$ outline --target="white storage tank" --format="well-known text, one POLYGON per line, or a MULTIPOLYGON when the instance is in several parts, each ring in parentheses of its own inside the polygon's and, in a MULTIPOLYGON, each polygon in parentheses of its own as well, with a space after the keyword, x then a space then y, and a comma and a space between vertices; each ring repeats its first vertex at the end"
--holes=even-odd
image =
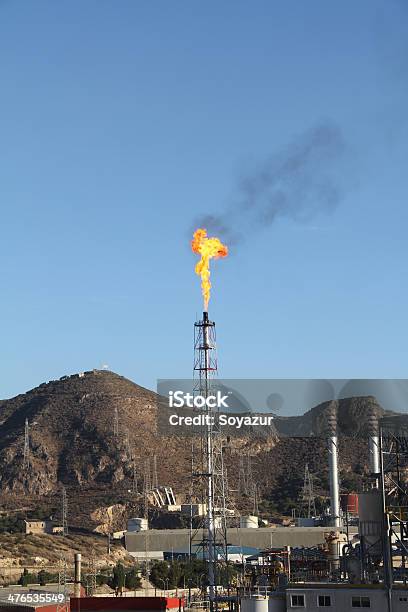
POLYGON ((253 515, 249 515, 247 516, 241 516, 240 519, 240 528, 258 528, 258 517, 253 515))
POLYGON ((128 531, 135 532, 145 531, 148 530, 148 521, 146 518, 136 517, 128 519, 127 528, 128 531))
POLYGON ((255 596, 253 597, 242 597, 240 604, 241 612, 268 612, 268 598, 265 596, 255 596))

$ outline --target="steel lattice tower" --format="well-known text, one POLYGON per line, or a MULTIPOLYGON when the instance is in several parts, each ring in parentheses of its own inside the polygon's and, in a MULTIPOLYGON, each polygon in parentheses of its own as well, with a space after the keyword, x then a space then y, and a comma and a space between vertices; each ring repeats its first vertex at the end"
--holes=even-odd
POLYGON ((136 494, 138 493, 138 479, 136 461, 135 452, 133 448, 132 455, 132 467, 133 471, 132 482, 132 492, 136 494))
POLYGON ((24 443, 23 463, 24 467, 24 468, 28 468, 30 464, 30 459, 29 454, 30 450, 29 439, 29 425, 28 418, 26 418, 25 421, 24 443))
POLYGON ((62 489, 62 524, 63 534, 64 536, 68 535, 68 523, 67 519, 68 509, 68 500, 66 490, 64 486, 62 489))
POLYGON ((91 548, 89 561, 87 581, 87 596, 94 596, 96 589, 97 584, 96 580, 96 576, 97 572, 96 571, 95 552, 94 548, 91 548))
POLYGON ((69 608, 69 598, 67 584, 67 564, 66 557, 64 556, 59 558, 58 579, 58 594, 59 596, 63 595, 63 601, 58 600, 57 609, 56 607, 57 612, 68 612, 69 608))
POLYGON ((302 490, 301 495, 301 510, 302 516, 306 516, 307 518, 311 518, 316 516, 316 511, 314 487, 313 482, 314 478, 309 469, 308 463, 306 464, 304 474, 304 481, 302 490))
MULTIPOLYGON (((217 580, 219 560, 226 563, 227 557, 226 496, 222 446, 222 436, 218 421, 218 409, 206 407, 201 411, 206 418, 206 422, 200 428, 198 445, 193 443, 192 476, 200 479, 202 500, 206 505, 205 536, 202 543, 202 547, 208 560, 208 579, 210 607, 211 611, 217 609, 217 580)), ((216 340, 215 323, 209 320, 208 312, 203 312, 203 319, 195 323, 194 354, 194 395, 206 398, 215 393, 214 378, 217 374, 216 340)))
POLYGON ((152 481, 152 487, 153 489, 157 489, 159 485, 158 486, 158 481, 157 462, 157 458, 156 454, 154 454, 153 458, 153 462, 152 481))
POLYGON ((114 423, 113 421, 114 436, 118 436, 119 434, 119 423, 118 410, 117 406, 115 406, 114 411, 114 423))

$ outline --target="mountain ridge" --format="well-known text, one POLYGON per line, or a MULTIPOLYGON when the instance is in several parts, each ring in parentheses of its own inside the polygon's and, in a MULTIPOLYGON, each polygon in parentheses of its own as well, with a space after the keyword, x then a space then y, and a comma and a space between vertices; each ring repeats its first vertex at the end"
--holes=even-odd
MULTIPOLYGON (((173 487, 180 500, 186 499, 190 484, 191 459, 189 446, 185 439, 173 433, 165 435, 158 431, 157 394, 115 373, 104 370, 94 370, 41 384, 33 389, 8 400, 0 401, 0 495, 53 497, 65 486, 75 494, 98 498, 99 507, 104 497, 112 504, 116 498, 126 496, 132 488, 134 471, 137 475, 139 496, 135 497, 142 507, 142 484, 147 463, 156 457, 159 484, 173 487), (26 417, 29 422, 29 467, 24 467, 24 427, 26 417), (114 422, 116 410, 118 414, 119 431, 115 432, 114 422)), ((275 426, 260 435, 249 428, 225 442, 225 461, 232 490, 238 490, 242 458, 252 457, 253 480, 259 484, 259 495, 270 503, 291 481, 289 496, 293 502, 306 462, 321 476, 321 495, 327 494, 327 461, 324 437, 325 414, 331 402, 323 402, 300 416, 286 417, 276 415, 275 426)), ((335 400, 340 430, 353 437, 366 435, 368 418, 373 412, 379 416, 396 413, 384 410, 372 396, 335 400)), ((340 465, 346 477, 350 472, 359 474, 360 481, 367 472, 368 455, 364 438, 341 444, 340 465)), ((243 509, 251 502, 241 494, 238 505, 243 509)))

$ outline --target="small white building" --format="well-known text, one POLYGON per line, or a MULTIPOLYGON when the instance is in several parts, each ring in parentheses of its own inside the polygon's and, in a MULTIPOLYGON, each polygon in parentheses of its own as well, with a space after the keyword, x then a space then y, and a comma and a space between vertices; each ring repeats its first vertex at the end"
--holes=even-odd
MULTIPOLYGON (((388 612, 388 594, 383 584, 352 585, 348 584, 336 584, 300 583, 296 585, 289 585, 286 591, 286 610, 300 610, 320 612, 324 609, 331 612, 351 612, 363 608, 369 609, 373 612, 388 612)), ((394 585, 392 592, 392 612, 408 612, 408 587, 401 585, 394 585)))
POLYGON ((24 530, 25 534, 50 534, 54 535, 63 533, 63 527, 57 524, 53 521, 48 519, 42 520, 33 519, 31 520, 24 520, 24 530))

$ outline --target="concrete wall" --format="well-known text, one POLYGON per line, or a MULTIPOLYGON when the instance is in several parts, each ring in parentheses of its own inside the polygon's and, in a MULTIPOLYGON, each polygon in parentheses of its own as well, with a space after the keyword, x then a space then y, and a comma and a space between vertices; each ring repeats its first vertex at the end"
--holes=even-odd
MULTIPOLYGON (((324 534, 329 532, 331 528, 323 527, 277 527, 279 528, 238 529, 228 529, 228 541, 231 545, 263 549, 271 547, 282 547, 286 546, 297 547, 313 547, 325 542, 324 534)), ((125 537, 125 545, 129 553, 145 552, 145 540, 147 536, 147 547, 149 551, 161 551, 188 552, 189 546, 190 533, 188 529, 181 529, 177 530, 151 530, 141 533, 126 532, 125 537)), ((194 536, 194 544, 199 545, 203 538, 203 530, 198 530, 194 536)))

